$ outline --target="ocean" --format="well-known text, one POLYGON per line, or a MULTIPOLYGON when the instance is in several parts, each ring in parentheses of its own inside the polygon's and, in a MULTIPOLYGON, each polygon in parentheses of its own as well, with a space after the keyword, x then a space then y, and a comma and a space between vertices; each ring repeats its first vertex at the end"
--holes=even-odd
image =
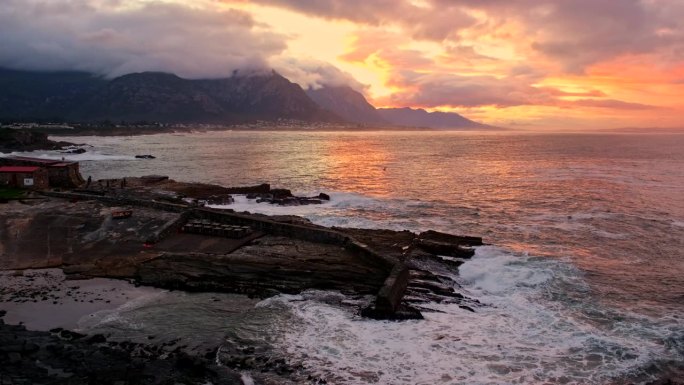
MULTIPOLYGON (((192 312, 183 312, 157 294, 123 307, 114 319, 111 312, 81 322, 84 330, 106 327, 106 323, 133 317, 142 324, 151 307, 174 314, 179 324, 208 325, 231 342, 265 344, 270 351, 335 384, 524 384, 535 383, 600 384, 645 383, 665 375, 675 378, 684 373, 684 134, 456 132, 259 132, 229 131, 126 137, 67 137, 59 140, 90 144, 86 153, 67 157, 81 162, 83 177, 106 178, 160 174, 179 180, 235 186, 265 183, 293 190, 298 196, 328 192, 333 200, 320 206, 276 207, 239 198, 231 208, 241 211, 301 215, 320 225, 421 231, 431 229, 457 234, 482 236, 486 244, 452 276, 456 290, 482 303, 473 313, 450 304, 431 304, 424 320, 397 322, 367 320, 359 316, 349 304, 360 300, 335 293, 313 291, 271 298, 249 306, 248 315, 226 317, 207 296, 193 297, 192 312), (139 154, 153 154, 157 159, 134 159, 139 154)), ((164 329, 173 335, 173 322, 164 329)), ((42 152, 47 158, 63 155, 42 152)))

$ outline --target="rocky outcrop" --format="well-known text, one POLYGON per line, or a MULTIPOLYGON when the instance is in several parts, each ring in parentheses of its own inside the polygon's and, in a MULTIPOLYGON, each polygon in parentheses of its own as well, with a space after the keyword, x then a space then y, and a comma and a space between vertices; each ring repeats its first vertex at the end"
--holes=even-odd
POLYGON ((175 346, 146 344, 123 341, 110 341, 101 334, 89 336, 61 329, 54 329, 49 332, 31 331, 20 325, 6 325, 2 319, 4 312, 0 311, 0 381, 4 384, 32 384, 36 385, 49 384, 144 384, 191 383, 242 384, 239 372, 224 367, 220 367, 213 361, 217 351, 210 350, 203 354, 188 354, 175 346))
MULTIPOLYGON (((420 318, 420 313, 405 300, 406 292, 413 292, 413 297, 461 300, 457 293, 442 288, 446 282, 428 272, 425 264, 436 264, 453 268, 472 255, 472 247, 483 243, 478 237, 462 237, 430 231, 419 234, 403 231, 336 228, 331 229, 311 224, 306 221, 195 207, 188 204, 170 203, 147 199, 138 186, 127 192, 127 187, 97 194, 49 192, 43 194, 71 200, 70 206, 58 201, 36 202, 32 208, 14 205, 0 215, 0 238, 3 242, 4 268, 61 266, 67 274, 89 277, 134 278, 146 285, 197 291, 219 291, 268 296, 278 293, 297 293, 310 288, 361 294, 376 294, 374 305, 363 314, 376 318, 389 319, 420 318), (208 223, 207 231, 183 232, 184 224, 190 221, 208 223), (116 219, 111 214, 123 207, 132 214, 130 218, 116 219), (249 230, 225 237, 226 228, 237 227, 249 230), (423 284, 416 286, 413 277, 419 272, 423 284)), ((162 178, 156 178, 154 183, 175 183, 162 178)))
POLYGON ((309 288, 335 290, 353 294, 374 294, 378 292, 386 275, 385 271, 351 253, 333 245, 312 242, 277 236, 264 236, 228 254, 222 255, 191 253, 165 252, 158 257, 140 264, 136 271, 135 277, 143 284, 160 287, 182 289, 193 291, 221 291, 248 294, 267 297, 275 293, 298 293, 309 288))
POLYGON ((63 147, 72 145, 72 143, 64 142, 57 142, 48 139, 48 135, 40 132, 23 129, 0 128, 0 152, 8 153, 18 151, 22 152, 26 151, 43 150, 58 150, 63 148, 63 147))

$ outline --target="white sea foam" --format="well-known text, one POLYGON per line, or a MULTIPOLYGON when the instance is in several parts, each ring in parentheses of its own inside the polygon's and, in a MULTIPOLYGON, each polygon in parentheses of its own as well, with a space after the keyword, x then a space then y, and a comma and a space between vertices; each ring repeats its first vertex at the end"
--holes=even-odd
POLYGON ((50 160, 60 160, 64 159, 67 161, 102 161, 131 160, 136 160, 135 156, 131 155, 119 155, 103 153, 95 151, 87 151, 81 154, 67 154, 56 151, 34 151, 32 152, 14 152, 6 154, 0 154, 0 157, 19 156, 29 157, 50 160))
POLYGON ((241 380, 243 385, 253 385, 255 384, 254 380, 248 373, 244 372, 242 373, 241 374, 241 380))
POLYGON ((572 267, 553 260, 513 255, 493 247, 480 247, 473 259, 461 266, 460 277, 468 295, 484 303, 474 314, 455 305, 433 305, 440 313, 425 313, 424 321, 380 322, 359 318, 346 308, 318 300, 322 294, 311 293, 295 296, 282 296, 262 302, 261 306, 288 306, 295 315, 295 322, 289 326, 279 348, 299 360, 310 370, 334 383, 355 384, 377 383, 390 384, 441 384, 560 383, 601 383, 627 374, 633 369, 644 365, 655 357, 677 358, 677 353, 663 346, 660 339, 670 329, 645 317, 627 319, 608 325, 601 324, 601 318, 611 319, 610 315, 602 312, 600 303, 578 303, 576 310, 548 294, 557 292, 558 286, 571 282, 574 287, 582 287, 581 277, 572 267), (585 312, 600 313, 593 321, 587 319, 585 312))
POLYGON ((93 329, 104 326, 110 326, 114 325, 118 327, 124 327, 133 330, 140 330, 145 326, 131 317, 125 315, 134 310, 142 308, 152 303, 156 303, 161 298, 167 295, 167 291, 155 291, 150 293, 145 294, 135 297, 114 309, 105 309, 83 317, 77 323, 79 330, 86 330, 93 329))
POLYGON ((549 280, 553 277, 553 272, 547 269, 540 268, 534 269, 524 267, 527 261, 523 258, 519 258, 498 248, 490 246, 477 247, 476 254, 477 258, 462 265, 459 270, 460 277, 467 283, 470 291, 485 294, 497 294, 509 292, 517 287, 531 287, 540 285, 549 280))
MULTIPOLYGON (((269 215, 295 215, 304 217, 316 224, 330 227, 387 228, 385 229, 421 231, 429 229, 444 229, 454 224, 446 218, 435 216, 397 216, 396 213, 403 212, 407 210, 420 210, 429 207, 433 203, 404 199, 398 199, 376 198, 348 192, 330 192, 331 200, 318 205, 282 206, 265 203, 258 203, 254 200, 249 200, 243 195, 234 195, 235 202, 229 205, 212 205, 208 207, 223 209, 231 209, 239 212, 244 211, 269 215)), ((318 193, 297 193, 301 196, 312 196, 318 193)), ((473 211, 473 209, 463 209, 473 211)))

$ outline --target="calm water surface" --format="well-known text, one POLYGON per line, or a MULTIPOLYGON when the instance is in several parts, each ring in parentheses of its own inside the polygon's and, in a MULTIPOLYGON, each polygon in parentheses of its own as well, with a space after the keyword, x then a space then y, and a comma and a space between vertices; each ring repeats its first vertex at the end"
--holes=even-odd
POLYGON ((81 137, 64 139, 93 145, 89 152, 73 157, 82 161, 82 172, 95 178, 164 174, 178 180, 214 183, 231 186, 266 182, 301 193, 330 192, 333 202, 317 207, 280 208, 239 201, 236 208, 269 213, 291 213, 305 216, 319 224, 375 228, 380 227, 418 231, 428 229, 483 236, 491 246, 480 248, 473 260, 463 265, 456 279, 471 296, 486 304, 474 314, 446 305, 434 305, 442 312, 426 314, 425 322, 388 323, 362 320, 346 309, 320 300, 315 292, 305 298, 281 296, 258 305, 288 310, 288 321, 275 319, 270 332, 279 350, 336 383, 430 384, 435 383, 619 383, 627 379, 645 383, 657 373, 683 369, 684 345, 684 135, 365 132, 359 133, 293 132, 218 132, 128 137, 81 137), (135 154, 153 154, 157 160, 136 160, 135 154), (287 328, 275 325, 287 321, 287 328))

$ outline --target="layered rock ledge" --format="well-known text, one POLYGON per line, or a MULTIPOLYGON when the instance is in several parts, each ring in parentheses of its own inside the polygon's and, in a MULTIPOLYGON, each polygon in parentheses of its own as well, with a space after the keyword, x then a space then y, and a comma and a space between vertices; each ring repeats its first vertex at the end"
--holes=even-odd
MULTIPOLYGON (((60 267, 71 277, 102 277, 131 279, 144 285, 193 291, 212 291, 242 293, 266 298, 277 293, 297 293, 307 289, 337 290, 346 293, 376 295, 375 304, 362 312, 366 316, 391 319, 420 318, 420 312, 404 300, 408 289, 411 298, 461 300, 460 296, 447 288, 444 281, 420 266, 426 262, 456 264, 473 254, 472 247, 483 243, 480 238, 455 236, 431 231, 415 234, 407 231, 325 228, 296 217, 274 217, 198 207, 188 200, 170 199, 168 192, 184 191, 184 198, 231 192, 250 193, 250 188, 227 189, 216 186, 181 184, 161 178, 144 180, 129 178, 126 187, 105 189, 95 194, 92 190, 42 192, 47 199, 4 204, 0 219, 0 269, 60 267), (226 236, 234 228, 243 229, 244 234, 226 236), (201 231, 190 231, 189 223, 198 223, 201 231), (127 212, 130 217, 118 217, 127 212)), ((267 184, 253 187, 260 193, 272 191, 267 184)), ((106 186, 118 185, 113 181, 107 181, 106 186)))

